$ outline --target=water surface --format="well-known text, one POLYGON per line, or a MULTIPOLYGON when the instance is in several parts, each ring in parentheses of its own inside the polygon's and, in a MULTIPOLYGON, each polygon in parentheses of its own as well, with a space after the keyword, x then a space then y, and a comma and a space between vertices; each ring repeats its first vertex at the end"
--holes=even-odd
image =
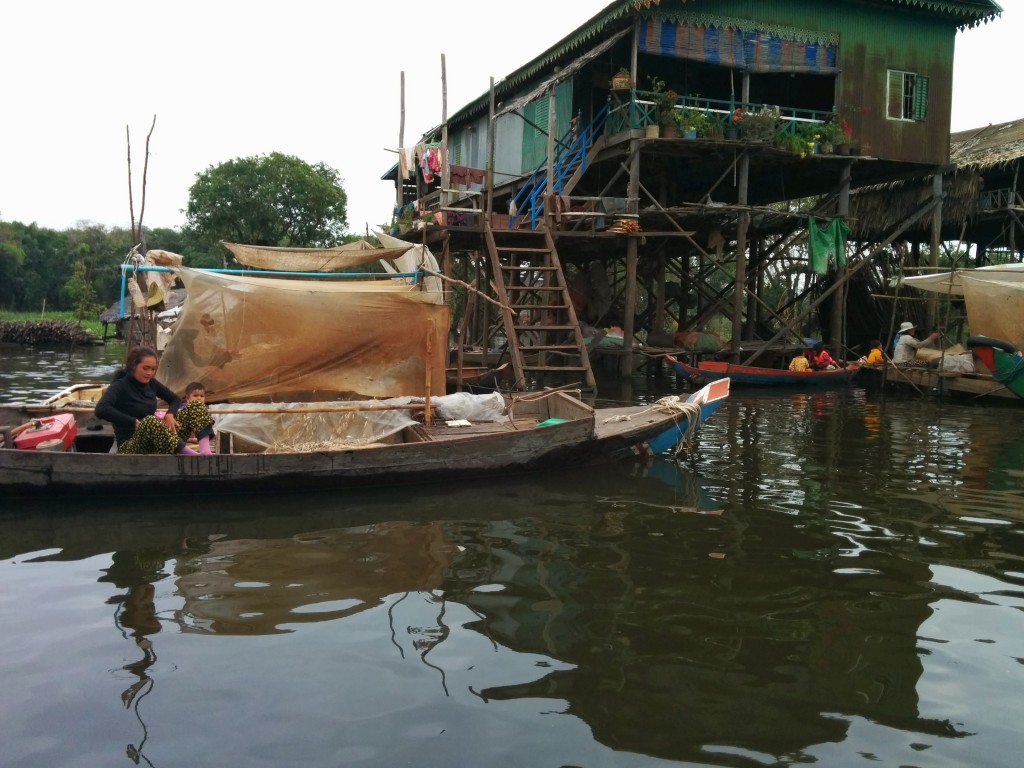
MULTIPOLYGON (((1017 409, 875 395, 857 387, 807 395, 737 391, 706 425, 698 452, 681 463, 663 459, 481 483, 306 495, 177 499, 152 495, 141 485, 121 497, 3 505, 0 518, 0 733, 5 765, 399 766, 773 766, 777 765, 1006 766, 1019 764, 1021 693, 1024 688, 1024 424, 1017 409)), ((646 402, 677 385, 670 379, 635 382, 629 399, 646 402)))

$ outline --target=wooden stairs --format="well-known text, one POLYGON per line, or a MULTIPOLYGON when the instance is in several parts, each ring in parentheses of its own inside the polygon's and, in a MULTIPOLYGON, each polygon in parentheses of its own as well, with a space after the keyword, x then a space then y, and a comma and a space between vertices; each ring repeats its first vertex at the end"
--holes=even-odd
POLYGON ((573 377, 587 389, 597 389, 588 353, 553 240, 546 229, 493 229, 485 223, 485 236, 496 292, 501 303, 504 328, 517 389, 526 389, 528 380, 573 377))

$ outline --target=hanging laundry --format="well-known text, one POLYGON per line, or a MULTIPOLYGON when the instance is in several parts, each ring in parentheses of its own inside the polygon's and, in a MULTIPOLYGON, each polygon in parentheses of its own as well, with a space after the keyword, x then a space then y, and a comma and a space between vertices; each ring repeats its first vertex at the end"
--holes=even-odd
POLYGON ((454 185, 456 184, 466 186, 469 184, 469 169, 465 166, 457 165, 449 165, 449 177, 450 183, 454 185))
POLYGON ((817 274, 826 274, 830 260, 834 260, 837 267, 842 267, 846 265, 845 248, 849 227, 843 218, 835 218, 824 228, 820 227, 813 217, 808 217, 808 252, 811 272, 817 274))

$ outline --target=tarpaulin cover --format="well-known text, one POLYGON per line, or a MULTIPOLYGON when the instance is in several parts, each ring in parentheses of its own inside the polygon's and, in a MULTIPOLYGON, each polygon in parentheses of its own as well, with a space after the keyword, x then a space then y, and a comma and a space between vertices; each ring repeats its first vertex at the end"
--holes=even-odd
POLYGON ((1024 350, 1024 283, 1000 280, 980 279, 961 272, 961 283, 966 305, 969 326, 972 334, 980 334, 1012 343, 1018 350, 1024 350))
POLYGON ((758 72, 785 72, 823 74, 836 73, 836 46, 817 41, 793 39, 776 34, 753 29, 745 30, 729 25, 707 25, 667 20, 650 19, 640 24, 639 48, 641 52, 688 59, 758 72))
POLYGON ((901 284, 911 287, 940 294, 964 297, 971 334, 984 335, 1012 343, 1019 349, 1024 349, 1024 264, 1015 263, 902 278, 901 284))
POLYGON ((428 368, 432 393, 444 393, 449 308, 421 286, 398 280, 331 282, 219 274, 183 268, 179 272, 189 294, 160 362, 159 379, 182 395, 189 381, 203 382, 210 400, 311 401, 347 399, 353 395, 374 398, 425 394, 428 368))

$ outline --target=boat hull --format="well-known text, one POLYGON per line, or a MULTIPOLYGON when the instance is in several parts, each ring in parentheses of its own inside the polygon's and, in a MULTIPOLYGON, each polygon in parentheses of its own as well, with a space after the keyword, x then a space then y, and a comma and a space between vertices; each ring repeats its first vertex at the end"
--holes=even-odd
POLYGON ((1019 397, 1024 398, 1024 356, 1008 342, 983 336, 971 336, 967 342, 968 346, 987 368, 992 371, 993 378, 1008 390, 1019 397))
MULTIPOLYGON (((553 394, 558 400, 549 414, 570 417, 546 427, 524 422, 477 424, 466 430, 450 430, 443 423, 432 426, 416 441, 338 450, 295 453, 222 453, 211 455, 125 455, 86 452, 56 453, 0 449, 0 491, 7 495, 74 494, 89 491, 120 493, 145 488, 147 492, 194 493, 294 491, 448 481, 582 465, 646 453, 643 447, 648 440, 676 430, 681 439, 689 422, 678 412, 662 412, 647 406, 594 410, 561 392, 553 394)), ((709 387, 689 397, 700 405, 700 420, 710 415, 728 395, 728 386, 715 390, 709 387)))
POLYGON ((698 367, 690 366, 670 354, 665 357, 678 373, 694 383, 704 383, 729 378, 735 385, 754 386, 779 386, 792 387, 815 386, 834 386, 850 382, 860 370, 860 366, 852 364, 835 370, 796 372, 710 361, 700 363, 698 367))

